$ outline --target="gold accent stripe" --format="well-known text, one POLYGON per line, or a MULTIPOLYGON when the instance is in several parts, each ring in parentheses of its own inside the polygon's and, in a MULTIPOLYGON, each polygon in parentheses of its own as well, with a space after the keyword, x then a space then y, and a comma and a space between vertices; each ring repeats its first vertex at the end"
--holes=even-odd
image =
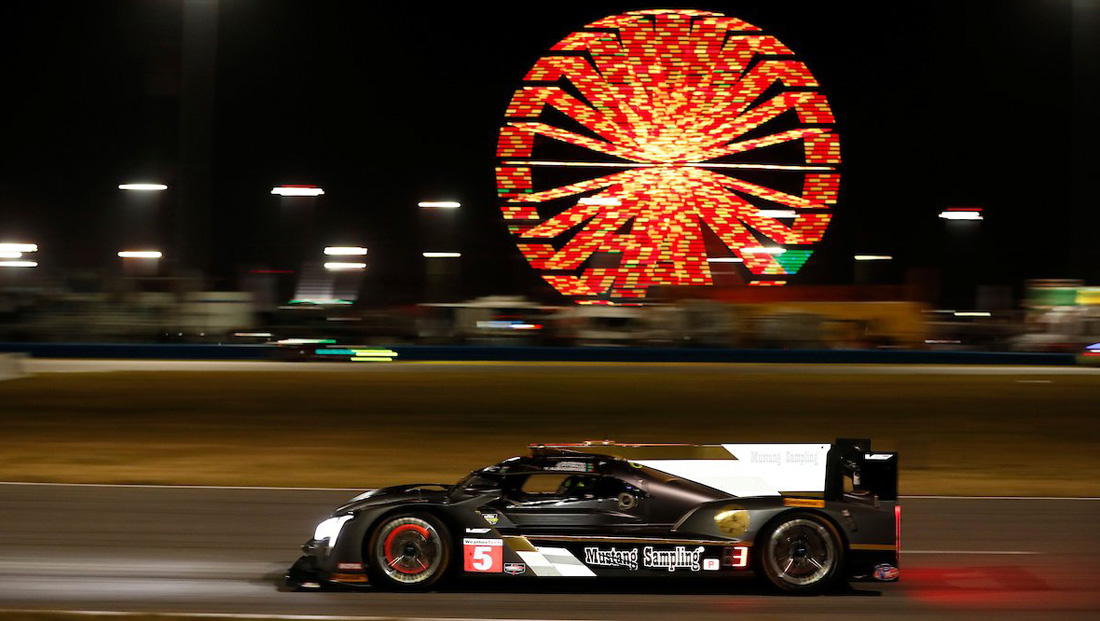
POLYGON ((536 548, 530 542, 526 537, 520 536, 503 536, 505 543, 514 551, 524 551, 537 552, 536 548))
POLYGON ((894 551, 897 547, 893 544, 851 544, 850 548, 854 550, 864 550, 887 551, 894 551))
POLYGON ((825 508, 825 500, 805 498, 794 498, 784 497, 783 502, 784 506, 792 507, 811 508, 825 508))

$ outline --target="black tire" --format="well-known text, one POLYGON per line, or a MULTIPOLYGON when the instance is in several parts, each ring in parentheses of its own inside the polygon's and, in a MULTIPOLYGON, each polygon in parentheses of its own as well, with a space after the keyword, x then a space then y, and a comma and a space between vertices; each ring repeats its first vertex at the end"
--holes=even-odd
POLYGON ((363 555, 372 584, 379 588, 391 590, 426 590, 439 586, 447 577, 450 572, 453 545, 450 533, 443 522, 431 514, 419 512, 407 512, 387 516, 380 520, 373 530, 363 550, 363 555))
POLYGON ((782 515, 754 544, 754 549, 757 553, 757 570, 775 588, 787 593, 806 594, 820 593, 834 587, 842 572, 844 557, 844 543, 839 531, 831 522, 815 514, 806 512, 794 512, 782 515))

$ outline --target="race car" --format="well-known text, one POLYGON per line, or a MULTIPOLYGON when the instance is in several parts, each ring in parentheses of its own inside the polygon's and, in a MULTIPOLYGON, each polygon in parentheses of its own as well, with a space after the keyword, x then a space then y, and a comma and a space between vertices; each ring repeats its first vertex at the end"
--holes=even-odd
POLYGON ((902 511, 897 498, 897 453, 872 451, 869 439, 839 439, 831 444, 618 444, 611 441, 530 445, 530 453, 473 472, 454 485, 413 484, 371 490, 350 500, 319 525, 286 576, 287 586, 297 589, 368 586, 392 590, 430 590, 456 575, 507 579, 718 576, 753 573, 785 593, 818 593, 848 580, 898 580, 902 511))

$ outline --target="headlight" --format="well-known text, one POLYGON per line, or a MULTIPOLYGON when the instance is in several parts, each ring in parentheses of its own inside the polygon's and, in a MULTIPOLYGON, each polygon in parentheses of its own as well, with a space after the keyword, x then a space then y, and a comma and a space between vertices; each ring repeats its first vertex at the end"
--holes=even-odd
POLYGON ((317 541, 327 540, 330 549, 334 546, 345 522, 354 517, 350 514, 342 516, 329 518, 320 523, 316 528, 313 539, 317 541))

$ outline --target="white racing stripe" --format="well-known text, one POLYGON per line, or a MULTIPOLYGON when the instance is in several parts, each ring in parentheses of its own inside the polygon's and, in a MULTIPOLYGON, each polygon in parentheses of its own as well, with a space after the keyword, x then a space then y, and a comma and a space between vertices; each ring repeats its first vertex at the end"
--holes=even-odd
MULTIPOLYGON (((536 547, 537 552, 556 570, 557 575, 571 577, 594 577, 595 573, 585 565, 568 550, 564 548, 550 547, 541 547, 536 547)), ((536 575, 541 575, 539 572, 541 568, 536 566, 532 568, 536 575)))
MULTIPOLYGON (((313 615, 218 613, 135 612, 127 611, 42 609, 0 609, 0 614, 20 613, 27 614, 51 614, 98 617, 141 617, 154 616, 174 618, 211 618, 296 620, 309 621, 487 621, 566 621, 558 619, 496 618, 481 617, 473 618, 449 617, 418 617, 313 615)), ((590 621, 588 620, 568 620, 572 621, 590 621)))
POLYGON ((237 561, 223 560, 213 563, 200 559, 187 560, 124 558, 110 559, 99 558, 83 559, 45 560, 20 558, 16 560, 0 559, 0 575, 35 575, 64 578, 74 574, 119 577, 150 577, 163 576, 175 578, 198 578, 223 575, 260 575, 285 569, 285 564, 259 561, 237 561))

